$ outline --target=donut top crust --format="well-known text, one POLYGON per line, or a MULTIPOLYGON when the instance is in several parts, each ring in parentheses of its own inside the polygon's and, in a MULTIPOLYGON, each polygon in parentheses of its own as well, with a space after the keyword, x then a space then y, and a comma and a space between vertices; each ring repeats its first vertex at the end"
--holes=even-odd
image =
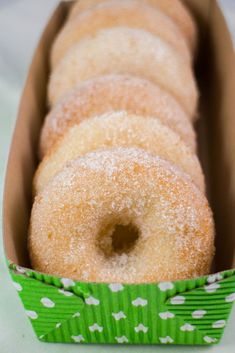
POLYGON ((132 28, 136 28, 143 29, 162 38, 176 49, 184 57, 186 61, 191 61, 191 55, 184 36, 175 23, 167 16, 156 8, 147 5, 135 0, 126 0, 124 1, 116 0, 105 2, 91 8, 87 11, 81 13, 77 16, 65 23, 65 25, 59 33, 53 44, 51 55, 51 65, 53 69, 63 57, 69 48, 80 40, 85 37, 94 35, 98 30, 118 26, 126 26, 132 28))
POLYGON ((91 151, 113 147, 133 147, 142 148, 147 151, 171 162, 175 164, 191 177, 197 186, 204 192, 205 188, 204 178, 198 158, 173 130, 161 123, 160 119, 149 117, 144 117, 123 112, 112 112, 85 120, 78 125, 75 125, 66 131, 65 135, 59 140, 51 150, 43 159, 35 175, 34 182, 34 193, 40 192, 52 177, 65 166, 69 160, 82 156, 91 151))
MULTIPOLYGON (((173 20, 178 26, 184 35, 191 50, 194 51, 196 46, 197 40, 197 30, 195 22, 192 16, 186 7, 181 0, 138 0, 138 2, 151 6, 155 7, 163 12, 173 20)), ((104 0, 80 0, 75 3, 70 12, 69 16, 69 20, 71 20, 82 12, 92 8, 92 7, 108 2, 104 0)))
POLYGON ((156 117, 178 134, 194 152, 196 148, 196 142, 195 133, 189 121, 189 117, 174 98, 168 93, 156 85, 147 80, 133 76, 127 75, 108 75, 89 80, 79 85, 54 107, 46 117, 41 131, 39 153, 41 157, 45 155, 59 138, 64 134, 67 128, 75 124, 79 124, 82 120, 108 112, 124 110, 132 114, 156 117))
POLYGON ((112 283, 114 281, 132 283, 138 283, 168 280, 184 279, 204 274, 209 271, 214 249, 213 244, 214 231, 212 215, 206 199, 185 174, 170 164, 139 149, 133 149, 118 148, 88 154, 84 157, 73 161, 49 183, 41 194, 36 197, 32 211, 29 240, 29 247, 32 261, 34 268, 47 273, 68 276, 77 280, 83 280, 112 283), (141 243, 137 243, 134 252, 123 258, 119 256, 108 258, 96 251, 96 239, 103 226, 120 221, 125 222, 134 221, 134 224, 141 228, 142 234, 140 238, 141 243), (89 272, 85 269, 89 265, 89 272))
POLYGON ((160 86, 174 96, 181 105, 191 117, 195 114, 197 104, 198 92, 191 65, 186 65, 185 61, 179 53, 174 48, 159 37, 141 29, 136 29, 125 27, 116 27, 98 31, 94 36, 84 38, 77 44, 70 48, 63 58, 53 71, 49 81, 48 92, 49 103, 53 105, 78 84, 92 78, 99 76, 113 74, 128 74, 145 78, 160 86))

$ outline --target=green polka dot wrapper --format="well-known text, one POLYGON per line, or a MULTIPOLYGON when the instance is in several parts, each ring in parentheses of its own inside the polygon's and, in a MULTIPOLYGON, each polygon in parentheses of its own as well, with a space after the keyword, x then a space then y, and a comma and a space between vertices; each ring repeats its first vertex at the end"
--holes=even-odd
POLYGON ((218 343, 222 336, 235 298, 235 270, 226 271, 211 275, 189 280, 151 284, 129 284, 114 283, 110 284, 75 282, 70 279, 46 275, 11 264, 9 266, 14 285, 23 303, 27 315, 38 338, 45 342, 88 343, 143 344, 160 344, 209 345, 218 343))

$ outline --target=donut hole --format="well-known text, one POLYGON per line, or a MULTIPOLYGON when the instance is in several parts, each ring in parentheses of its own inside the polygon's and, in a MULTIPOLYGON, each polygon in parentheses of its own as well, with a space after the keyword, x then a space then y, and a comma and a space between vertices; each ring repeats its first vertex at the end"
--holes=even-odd
POLYGON ((116 225, 114 230, 111 236, 112 240, 112 247, 114 252, 119 253, 128 252, 133 249, 139 237, 139 231, 136 226, 132 225, 133 224, 123 225, 120 224, 116 225))
POLYGON ((134 224, 130 223, 128 224, 119 224, 108 226, 101 232, 100 237, 98 242, 98 246, 105 256, 109 257, 117 255, 128 254, 135 246, 140 236, 139 230, 134 224))

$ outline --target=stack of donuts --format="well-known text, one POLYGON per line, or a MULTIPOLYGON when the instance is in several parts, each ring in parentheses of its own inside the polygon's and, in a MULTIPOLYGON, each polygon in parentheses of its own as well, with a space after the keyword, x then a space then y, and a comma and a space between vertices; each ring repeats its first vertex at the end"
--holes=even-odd
POLYGON ((209 273, 214 251, 214 230, 213 217, 205 195, 204 175, 196 153, 196 139, 193 124, 197 115, 198 92, 193 70, 193 63, 198 39, 196 25, 189 11, 180 0, 79 0, 73 4, 66 21, 56 37, 51 50, 51 72, 48 87, 49 112, 45 119, 41 132, 39 148, 40 162, 33 181, 34 202, 31 216, 28 245, 33 268, 42 272, 82 281, 105 282, 140 283, 184 279, 209 273))

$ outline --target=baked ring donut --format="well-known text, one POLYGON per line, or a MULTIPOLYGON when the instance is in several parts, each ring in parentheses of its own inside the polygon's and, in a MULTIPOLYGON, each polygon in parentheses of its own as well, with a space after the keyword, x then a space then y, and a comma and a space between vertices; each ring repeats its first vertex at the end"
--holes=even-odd
POLYGON ((178 134, 194 152, 196 148, 196 140, 194 131, 188 117, 178 103, 173 97, 156 85, 147 80, 132 76, 125 75, 111 75, 100 77, 86 81, 80 85, 63 100, 50 111, 46 118, 41 132, 39 152, 41 157, 45 155, 59 138, 63 135, 68 127, 75 124, 79 124, 83 120, 90 117, 100 115, 107 112, 124 110, 130 113, 146 116, 151 116, 159 118, 164 124, 168 126, 178 134))
POLYGON ((204 275, 209 272, 214 250, 213 244, 214 232, 212 215, 205 197, 186 175, 171 164, 140 149, 119 148, 94 152, 73 161, 50 181, 40 195, 36 196, 32 210, 29 235, 29 249, 33 268, 42 272, 90 282, 137 283, 185 279, 204 275), (117 240, 121 238, 122 233, 127 238, 117 245, 117 240), (127 246, 126 240, 131 240, 127 246))
MULTIPOLYGON (((172 19, 178 26, 184 35, 187 41, 188 45, 193 52, 195 50, 197 39, 197 31, 195 22, 193 18, 188 9, 184 5, 181 0, 139 0, 142 4, 146 4, 155 7, 160 10, 172 19)), ((70 12, 69 16, 69 20, 71 20, 82 12, 87 10, 99 4, 108 2, 104 0, 80 0, 76 1, 70 12)))
POLYGON ((62 169, 68 161, 84 155, 92 151, 114 147, 132 147, 141 148, 152 153, 175 164, 187 174, 188 174, 196 185, 204 192, 205 190, 204 178, 198 158, 185 144, 176 133, 166 126, 161 123, 159 119, 155 118, 132 115, 125 112, 115 112, 84 120, 81 124, 72 126, 52 149, 48 155, 41 162, 35 175, 34 182, 34 193, 36 194, 42 191, 51 178, 62 169))
POLYGON ((89 79, 99 76, 111 74, 129 74, 139 76, 148 79, 154 83, 159 85, 173 95, 185 109, 190 116, 195 114, 198 94, 196 85, 191 66, 186 64, 184 59, 175 49, 160 38, 142 30, 123 27, 116 27, 109 29, 101 30, 92 37, 87 37, 71 48, 60 62, 52 73, 49 83, 49 101, 52 106, 57 102, 77 84, 89 79))
POLYGON ((187 61, 191 61, 191 54, 184 36, 175 23, 166 15, 157 9, 134 0, 127 0, 123 1, 117 0, 113 0, 101 4, 90 9, 75 17, 73 20, 67 21, 55 40, 52 47, 51 58, 51 65, 53 69, 72 46, 77 43, 86 36, 93 36, 97 31, 101 29, 119 26, 127 26, 127 27, 143 29, 151 33, 160 37, 174 47, 187 61))

